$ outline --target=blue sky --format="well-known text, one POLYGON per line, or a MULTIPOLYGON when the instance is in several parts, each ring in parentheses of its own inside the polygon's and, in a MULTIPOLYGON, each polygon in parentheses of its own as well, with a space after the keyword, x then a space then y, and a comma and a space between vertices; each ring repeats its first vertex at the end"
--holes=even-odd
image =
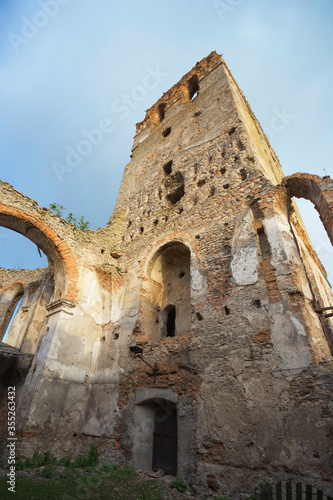
MULTIPOLYGON (((0 0, 0 177, 45 207, 56 201, 78 216, 84 215, 94 229, 106 224, 112 212, 124 168, 128 162, 136 124, 144 118, 147 109, 201 59, 214 50, 222 54, 279 156, 285 175, 300 171, 321 175, 333 175, 331 155, 333 106, 332 101, 333 57, 333 1, 285 0, 268 2, 260 0, 170 0, 166 3, 149 0, 117 2, 106 0, 0 0), (95 136, 96 145, 72 167, 63 173, 59 164, 66 165, 66 155, 102 123, 106 126, 103 133, 95 136), (278 133, 271 130, 272 118, 283 112, 288 116, 287 122, 278 133), (148 74, 152 75, 149 87, 140 92, 148 74), (129 94, 130 104, 123 104, 129 94)), ((45 260, 40 259, 35 246, 21 236, 0 227, 0 266, 5 267, 35 267, 45 265, 45 260)), ((302 213, 313 243, 333 279, 333 253, 314 211, 303 207, 302 213)))

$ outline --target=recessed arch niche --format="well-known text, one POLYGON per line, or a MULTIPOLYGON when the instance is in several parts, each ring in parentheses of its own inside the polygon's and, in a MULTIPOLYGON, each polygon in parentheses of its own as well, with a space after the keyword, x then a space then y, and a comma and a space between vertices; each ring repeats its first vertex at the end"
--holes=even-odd
POLYGON ((151 339, 156 339, 169 336, 171 337, 181 335, 189 332, 191 327, 191 276, 190 272, 191 262, 191 253, 188 247, 183 243, 179 241, 172 241, 160 247, 149 261, 144 281, 141 310, 142 318, 143 333, 151 339))

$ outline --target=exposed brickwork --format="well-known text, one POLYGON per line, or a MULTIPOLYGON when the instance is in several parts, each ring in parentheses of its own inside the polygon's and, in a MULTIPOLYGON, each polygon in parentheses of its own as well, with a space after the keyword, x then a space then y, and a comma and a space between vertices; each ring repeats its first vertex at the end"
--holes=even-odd
POLYGON ((194 74, 200 78, 204 77, 208 72, 212 71, 221 60, 221 57, 216 52, 212 52, 208 57, 197 63, 197 65, 189 72, 175 85, 168 91, 146 112, 146 116, 144 120, 136 125, 136 134, 140 133, 145 128, 160 123, 158 108, 162 103, 166 105, 165 113, 167 108, 172 106, 179 100, 186 103, 189 99, 188 86, 188 82, 194 74))

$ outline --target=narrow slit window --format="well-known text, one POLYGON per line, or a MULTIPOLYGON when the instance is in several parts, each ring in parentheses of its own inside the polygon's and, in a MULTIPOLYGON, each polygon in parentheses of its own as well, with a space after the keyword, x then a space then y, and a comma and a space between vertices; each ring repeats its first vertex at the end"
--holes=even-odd
POLYGON ((198 75, 193 75, 188 82, 188 87, 189 99, 192 100, 198 95, 199 89, 198 75))
POLYGON ((269 258, 271 255, 270 246, 265 232, 263 228, 262 227, 257 229, 257 233, 258 235, 260 248, 261 254, 263 259, 269 258))
POLYGON ((2 342, 5 342, 7 338, 9 332, 15 317, 19 309, 23 298, 23 294, 21 295, 19 295, 17 299, 16 298, 17 302, 16 304, 10 320, 3 337, 2 342))
POLYGON ((175 335, 175 327, 176 313, 176 309, 173 305, 167 312, 166 323, 166 336, 169 337, 174 337, 175 335))

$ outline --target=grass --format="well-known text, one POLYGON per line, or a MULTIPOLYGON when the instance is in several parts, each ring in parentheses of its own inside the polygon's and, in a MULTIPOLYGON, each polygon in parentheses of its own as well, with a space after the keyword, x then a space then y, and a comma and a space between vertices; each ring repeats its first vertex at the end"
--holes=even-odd
POLYGON ((104 464, 98 467, 98 450, 92 443, 86 456, 80 455, 74 460, 70 455, 59 459, 49 452, 43 453, 35 451, 31 458, 19 459, 16 464, 16 476, 15 493, 9 491, 8 476, 3 475, 0 479, 0 500, 15 497, 15 500, 69 500, 90 498, 120 500, 158 500, 164 498, 162 487, 153 480, 142 480, 133 468, 120 468, 116 465, 104 464))
POLYGON ((25 471, 16 476, 16 486, 14 494, 8 491, 7 478, 0 477, 0 499, 6 499, 15 498, 15 500, 62 500, 87 499, 138 500, 159 500, 163 498, 164 489, 153 480, 141 480, 136 472, 130 468, 122 469, 110 466, 104 466, 90 470, 74 468, 65 468, 54 465, 46 465, 39 471, 35 471, 36 475, 32 476, 25 471))
POLYGON ((187 485, 184 481, 182 481, 180 477, 177 475, 175 480, 173 480, 170 484, 170 488, 172 488, 176 489, 181 492, 185 492, 189 489, 187 485))

